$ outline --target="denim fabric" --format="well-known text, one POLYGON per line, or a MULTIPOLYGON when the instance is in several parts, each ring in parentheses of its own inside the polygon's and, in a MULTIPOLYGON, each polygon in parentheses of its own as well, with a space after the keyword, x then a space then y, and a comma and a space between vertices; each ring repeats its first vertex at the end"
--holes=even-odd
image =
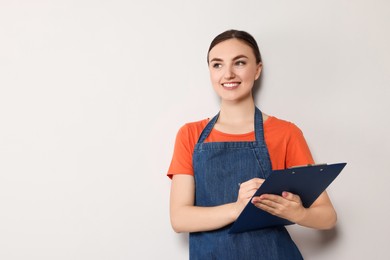
MULTIPOLYGON (((255 130, 256 142, 215 142, 203 143, 215 125, 219 114, 214 117, 207 125, 200 136, 193 153, 193 163, 195 178, 195 206, 215 206, 237 201, 239 184, 255 177, 266 178, 270 175, 272 169, 267 147, 264 140, 262 112, 256 107, 255 114, 255 130)), ((270 228, 236 234, 227 234, 231 224, 223 228, 214 231, 190 233, 190 259, 196 260, 219 259, 223 260, 238 259, 287 259, 291 260, 302 259, 301 254, 285 228, 281 227, 270 228)))

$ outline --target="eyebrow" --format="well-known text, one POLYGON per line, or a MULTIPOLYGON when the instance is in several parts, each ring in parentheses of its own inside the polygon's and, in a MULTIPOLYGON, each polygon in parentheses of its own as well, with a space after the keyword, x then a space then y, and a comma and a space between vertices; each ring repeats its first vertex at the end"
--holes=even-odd
MULTIPOLYGON (((241 58, 245 58, 248 59, 248 57, 244 55, 239 55, 235 57, 231 60, 236 60, 241 58)), ((222 58, 214 58, 211 60, 209 61, 212 62, 219 61, 219 62, 224 60, 220 59, 222 58)))

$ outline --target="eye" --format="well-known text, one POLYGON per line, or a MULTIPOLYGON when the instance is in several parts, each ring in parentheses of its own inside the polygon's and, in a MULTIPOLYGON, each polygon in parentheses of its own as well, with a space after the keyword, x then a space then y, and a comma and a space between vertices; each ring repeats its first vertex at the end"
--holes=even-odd
POLYGON ((220 63, 213 63, 212 66, 213 68, 217 69, 222 67, 222 64, 220 63))
POLYGON ((239 61, 236 61, 235 65, 238 66, 242 66, 246 65, 246 62, 242 60, 237 60, 239 61))

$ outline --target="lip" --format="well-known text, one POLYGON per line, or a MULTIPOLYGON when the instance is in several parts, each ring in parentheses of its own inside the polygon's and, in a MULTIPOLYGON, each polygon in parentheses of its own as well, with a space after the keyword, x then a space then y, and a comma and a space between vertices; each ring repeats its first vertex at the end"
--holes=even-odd
POLYGON ((237 88, 238 88, 241 83, 242 82, 226 82, 221 84, 223 88, 229 90, 233 90, 237 88))

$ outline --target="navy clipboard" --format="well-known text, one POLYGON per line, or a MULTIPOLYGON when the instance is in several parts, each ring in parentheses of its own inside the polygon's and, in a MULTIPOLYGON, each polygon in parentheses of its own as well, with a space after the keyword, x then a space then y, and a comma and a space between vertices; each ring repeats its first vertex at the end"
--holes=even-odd
MULTIPOLYGON (((339 174, 347 163, 338 163, 336 164, 332 164, 312 165, 296 167, 283 170, 279 170, 273 171, 256 192, 253 196, 259 196, 263 194, 274 194, 281 195, 283 191, 287 191, 299 195, 302 201, 304 207, 308 208, 333 181, 339 174)), ((282 218, 270 214, 256 207, 250 202, 249 202, 237 219, 230 228, 229 233, 237 233, 270 227, 294 224, 294 223, 282 218)))

